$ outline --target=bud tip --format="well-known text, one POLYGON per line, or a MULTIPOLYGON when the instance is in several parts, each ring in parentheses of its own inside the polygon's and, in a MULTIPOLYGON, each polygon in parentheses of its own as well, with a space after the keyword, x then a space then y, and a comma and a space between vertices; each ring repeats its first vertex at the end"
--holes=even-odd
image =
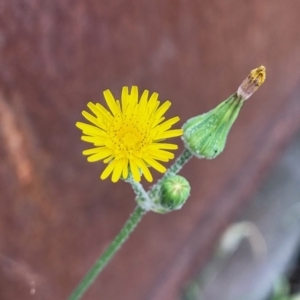
POLYGON ((248 99, 264 82, 266 78, 266 68, 263 66, 261 66, 257 68, 252 70, 248 76, 242 83, 238 89, 237 94, 244 100, 248 99))

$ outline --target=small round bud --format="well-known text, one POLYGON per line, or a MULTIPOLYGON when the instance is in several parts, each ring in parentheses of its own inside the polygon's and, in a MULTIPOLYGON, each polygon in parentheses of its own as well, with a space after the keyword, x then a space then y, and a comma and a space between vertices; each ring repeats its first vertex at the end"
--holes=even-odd
POLYGON ((228 134, 241 109, 243 102, 241 98, 235 93, 216 107, 210 111, 201 115, 189 119, 182 127, 184 132, 182 138, 187 149, 191 151, 193 155, 199 158, 203 158, 212 159, 219 155, 224 150, 226 143, 228 134))
POLYGON ((170 211, 180 209, 186 201, 190 194, 190 187, 189 183, 184 177, 177 175, 172 175, 174 176, 170 176, 163 180, 161 187, 161 203, 160 203, 162 207, 170 211))

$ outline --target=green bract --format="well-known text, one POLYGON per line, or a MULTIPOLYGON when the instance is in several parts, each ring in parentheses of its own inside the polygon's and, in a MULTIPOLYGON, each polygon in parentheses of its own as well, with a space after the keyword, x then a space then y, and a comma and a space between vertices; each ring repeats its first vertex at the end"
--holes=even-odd
POLYGON ((224 149, 229 131, 237 117, 244 102, 242 98, 235 93, 216 107, 210 111, 190 119, 183 125, 183 129, 184 133, 182 138, 186 147, 192 152, 192 154, 199 158, 203 158, 212 159, 219 155, 224 149))

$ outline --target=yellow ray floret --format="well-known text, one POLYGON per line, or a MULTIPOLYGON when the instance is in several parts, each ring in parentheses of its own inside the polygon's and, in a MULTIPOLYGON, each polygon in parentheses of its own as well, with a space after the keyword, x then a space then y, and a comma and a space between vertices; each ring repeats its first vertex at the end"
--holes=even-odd
POLYGON ((128 87, 123 87, 121 97, 121 101, 115 100, 113 94, 108 90, 104 91, 104 98, 109 109, 107 109, 99 103, 95 104, 90 102, 87 106, 91 110, 92 114, 86 111, 82 112, 83 116, 92 124, 77 122, 76 125, 83 133, 82 140, 93 144, 94 148, 88 149, 83 151, 83 155, 86 155, 89 162, 93 162, 101 160, 108 165, 104 170, 100 177, 102 180, 107 178, 111 175, 112 182, 116 182, 121 178, 126 179, 130 172, 135 181, 140 181, 142 174, 150 183, 153 179, 149 168, 151 167, 162 173, 166 172, 166 168, 157 161, 167 162, 175 156, 169 150, 176 150, 178 145, 169 143, 160 143, 166 139, 183 135, 182 129, 169 130, 172 126, 179 121, 179 117, 174 117, 166 121, 163 116, 172 103, 168 100, 161 105, 158 99, 158 93, 153 93, 149 98, 149 91, 145 89, 139 100, 138 93, 138 87, 132 86, 130 94, 128 87))

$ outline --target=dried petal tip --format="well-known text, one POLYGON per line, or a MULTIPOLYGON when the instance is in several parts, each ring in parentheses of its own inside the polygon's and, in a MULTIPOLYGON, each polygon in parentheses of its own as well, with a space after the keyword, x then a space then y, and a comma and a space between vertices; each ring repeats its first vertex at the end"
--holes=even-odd
POLYGON ((244 100, 248 99, 264 82, 266 78, 266 68, 263 66, 261 66, 257 68, 252 70, 248 76, 242 83, 238 89, 237 94, 244 100))

